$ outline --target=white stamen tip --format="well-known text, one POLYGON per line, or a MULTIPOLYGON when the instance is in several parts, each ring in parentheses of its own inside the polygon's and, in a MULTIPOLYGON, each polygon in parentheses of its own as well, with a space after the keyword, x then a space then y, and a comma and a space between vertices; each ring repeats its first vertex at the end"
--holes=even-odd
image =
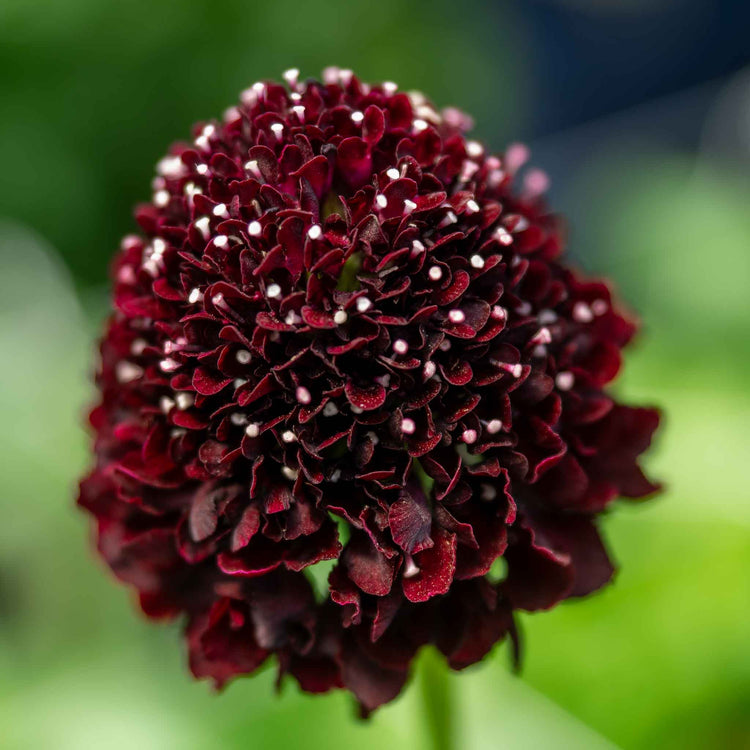
POLYGON ((295 393, 297 401, 304 405, 311 404, 312 398, 310 391, 306 387, 302 386, 298 386, 295 393))
POLYGON ((158 207, 166 207, 170 200, 170 193, 166 190, 159 190, 154 194, 153 203, 158 207))
POLYGON ((602 299, 598 299, 591 303, 591 308, 593 312, 596 316, 600 316, 606 313, 609 308, 608 303, 602 299))
POLYGON ((416 425, 414 421, 410 418, 404 418, 401 422, 401 429, 402 433, 410 435, 414 433, 416 429, 416 425))
POLYGON ((481 500, 489 502, 493 500, 497 497, 497 492, 495 488, 488 484, 483 483, 480 488, 480 496, 481 500))
POLYGON ((335 403, 328 401, 323 408, 322 412, 324 416, 329 417, 334 416, 339 413, 339 410, 335 403))
POLYGON ((572 314, 575 321, 582 323, 588 323, 592 321, 594 316, 590 307, 584 301, 579 301, 574 304, 572 314))
POLYGON ((178 392, 175 397, 176 402, 177 406, 180 410, 185 410, 193 406, 194 402, 194 395, 189 392, 178 392))
POLYGON ((249 423, 245 429, 245 434, 250 438, 257 438, 260 433, 260 425, 257 423, 249 423))
POLYGON ((283 442, 288 443, 294 442, 297 438, 295 434, 291 430, 287 430, 282 433, 281 438, 283 442))
POLYGON ((251 353, 247 350, 241 349, 236 352, 235 357, 238 362, 243 365, 249 364, 251 360, 251 353))
POLYGON ((273 123, 270 127, 277 139, 281 139, 284 127, 283 123, 273 123))
POLYGON ((404 211, 408 213, 413 212, 417 208, 417 204, 413 201, 405 198, 404 205, 404 211))
POLYGON ((289 480, 292 481, 296 480, 299 474, 299 471, 287 466, 283 466, 281 470, 283 475, 289 480))
POLYGON ((352 121, 356 123, 360 123, 362 122, 364 118, 364 114, 360 111, 354 111, 356 112, 352 112, 351 117, 352 121))
POLYGON ((238 426, 244 425, 247 421, 247 416, 239 412, 234 412, 229 417, 230 421, 233 425, 238 426))
POLYGON ((216 205, 213 209, 213 215, 219 217, 228 218, 229 214, 226 204, 221 203, 216 205))
POLYGON ((136 356, 140 356, 144 351, 147 346, 147 342, 143 339, 135 339, 131 344, 130 350, 132 354, 136 356))
POLYGON ((437 368, 436 364, 432 360, 425 363, 423 370, 424 376, 427 380, 428 379, 434 376, 437 368))
POLYGON ((542 326, 537 333, 532 337, 531 342, 535 344, 539 344, 543 345, 551 343, 552 339, 551 333, 548 328, 542 326))
POLYGON ((208 165, 204 164, 200 164, 196 165, 196 170, 199 174, 204 176, 208 174, 209 173, 209 169, 208 165))
POLYGON ((501 420, 497 419, 491 419, 487 424, 486 430, 490 434, 496 434, 502 429, 503 425, 501 420))
POLYGON ((308 237, 312 240, 318 240, 322 235, 322 230, 321 226, 317 224, 313 224, 308 230, 307 233, 308 237))
POLYGON ((384 195, 380 194, 376 196, 376 203, 378 207, 382 208, 386 208, 388 204, 387 198, 384 195))
POLYGON ((337 325, 341 325, 347 322, 348 318, 348 314, 343 310, 337 310, 333 317, 334 321, 337 325))
POLYGON ((466 204, 466 209, 471 213, 475 213, 480 211, 480 207, 478 203, 474 200, 469 200, 466 204))
POLYGON ((443 274, 442 269, 438 266, 433 266, 429 269, 428 274, 430 280, 434 281, 438 281, 442 278, 443 274))
POLYGON ((404 570, 403 574, 402 574, 404 578, 411 578, 419 574, 420 568, 416 565, 411 556, 407 556, 404 570))
POLYGON ((476 442, 477 438, 477 434, 476 430, 472 429, 465 429, 462 434, 462 440, 467 444, 472 444, 476 442))
POLYGON ((507 314, 506 310, 500 305, 495 305, 492 310, 492 316, 497 319, 502 320, 506 318, 507 314))
POLYGON ((272 283, 266 288, 266 293, 269 298, 278 298, 281 294, 281 288, 278 284, 272 283))
POLYGON ((142 368, 128 361, 121 361, 117 363, 115 370, 118 382, 123 383, 131 382, 141 377, 144 372, 142 368))
POLYGON ((557 374, 555 381, 557 388, 562 391, 569 391, 573 387, 574 383, 574 375, 570 372, 564 371, 557 374))
POLYGON ((300 74, 299 68, 291 68, 283 72, 283 77, 290 86, 294 86, 296 84, 300 74))
POLYGON ((448 315, 450 321, 457 324, 464 323, 466 318, 465 313, 461 310, 451 310, 448 315))
POLYGON ((248 223, 248 234, 251 236, 260 236, 262 232, 262 227, 260 223, 256 220, 248 223))
POLYGON ((203 216, 194 222, 195 226, 205 239, 207 239, 209 235, 210 220, 208 216, 203 216))
POLYGON ((416 132, 420 132, 427 128, 429 124, 425 120, 421 119, 415 119, 413 122, 413 126, 416 132))
POLYGON ((367 312, 372 307, 372 303, 369 298, 365 297, 359 297, 356 301, 356 308, 358 312, 363 313, 367 312))
POLYGON ((389 168, 386 173, 389 179, 394 180, 399 179, 400 175, 398 169, 394 168, 389 168))
POLYGON ((171 358, 166 358, 160 362, 160 369, 164 372, 172 372, 180 368, 180 363, 175 360, 171 358))
POLYGON ((480 255, 476 254, 471 256, 470 261, 471 266, 476 269, 481 269, 484 267, 485 263, 484 259, 480 255))
POLYGON ((469 156, 473 158, 478 158, 483 154, 484 150, 482 145, 476 141, 468 141, 466 145, 466 150, 469 156))
POLYGON ((228 244, 228 236, 220 234, 214 237, 213 241, 216 246, 222 248, 226 247, 228 244))
POLYGON ((198 288, 194 288, 189 292, 188 300, 191 304, 195 304, 203 299, 203 294, 198 288))
POLYGON ((403 339, 397 339, 393 344, 393 350, 398 354, 402 355, 406 354, 409 350, 409 346, 407 342, 403 339))

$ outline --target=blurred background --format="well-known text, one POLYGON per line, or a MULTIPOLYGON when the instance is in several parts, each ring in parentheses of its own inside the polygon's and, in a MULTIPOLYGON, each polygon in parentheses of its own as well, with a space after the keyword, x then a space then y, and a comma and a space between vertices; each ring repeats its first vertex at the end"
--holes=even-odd
POLYGON ((134 229, 130 207, 149 196, 154 165, 171 141, 187 136, 194 120, 219 115, 247 85, 297 65, 307 77, 332 64, 353 68, 364 80, 396 80, 403 89, 423 89, 438 105, 456 104, 475 116, 477 136, 499 151, 509 141, 524 140, 552 179, 552 204, 570 218, 570 255, 588 271, 610 277, 645 324, 616 389, 628 402, 661 404, 667 417, 648 468, 669 487, 659 499, 643 505, 621 504, 604 524, 612 554, 621 565, 616 584, 588 600, 521 619, 527 656, 521 677, 510 675, 506 645, 480 666, 452 679, 457 748, 750 748, 750 509, 747 468, 750 451, 750 47, 750 4, 735 0, 508 0, 504 2, 333 2, 170 0, 0 0, 0 349, 2 360, 0 455, 0 748, 120 748, 196 750, 234 748, 428 748, 420 697, 411 689, 363 726, 345 695, 308 698, 287 683, 279 700, 272 692, 273 672, 235 682, 220 698, 189 679, 176 627, 147 625, 90 551, 88 521, 74 509, 75 486, 88 461, 84 406, 93 398, 90 377, 93 343, 107 309, 106 267, 122 235, 134 229))

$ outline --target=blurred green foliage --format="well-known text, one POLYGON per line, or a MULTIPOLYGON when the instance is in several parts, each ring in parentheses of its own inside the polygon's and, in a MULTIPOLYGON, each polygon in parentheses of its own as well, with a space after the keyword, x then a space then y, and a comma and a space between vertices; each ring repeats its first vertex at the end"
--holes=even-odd
MULTIPOLYGON (((188 678, 176 627, 146 624, 90 550, 87 520, 73 510, 74 485, 86 466, 88 443, 83 424, 95 336, 107 302, 98 284, 120 236, 131 228, 131 203, 147 197, 153 165, 171 140, 187 135, 190 122, 220 113, 247 84, 296 64, 308 75, 331 63, 352 66, 366 79, 388 79, 429 92, 439 104, 455 103, 476 115, 479 135, 498 148, 522 127, 525 107, 523 27, 504 9, 464 6, 457 25, 455 8, 443 0, 424 6, 383 0, 375 8, 354 3, 214 3, 3 0, 0 9, 0 212, 0 265, 0 349, 3 353, 0 513, 0 747, 16 750, 44 748, 247 748, 429 748, 420 696, 413 689, 376 714, 370 726, 358 722, 346 695, 311 698, 285 683, 281 700, 273 695, 273 670, 236 682, 220 697, 188 678)), ((644 321, 644 336, 635 343, 617 390, 628 401, 660 404, 667 416, 649 467, 669 488, 658 500, 638 505, 621 503, 603 524, 614 557, 622 566, 615 585, 587 600, 521 619, 526 656, 521 679, 509 674, 507 647, 450 682, 459 748, 713 748, 750 746, 750 632, 750 498, 745 475, 750 446, 749 232, 747 184, 711 165, 634 139, 626 143, 601 141, 579 165, 562 198, 572 224, 573 245, 590 271, 611 276, 644 321)))

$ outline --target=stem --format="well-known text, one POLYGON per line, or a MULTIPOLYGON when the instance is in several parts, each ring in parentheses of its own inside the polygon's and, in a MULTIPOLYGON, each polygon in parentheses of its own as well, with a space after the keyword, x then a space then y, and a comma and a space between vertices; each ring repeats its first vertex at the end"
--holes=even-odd
POLYGON ((424 711, 428 730, 434 750, 452 750, 454 746, 454 719, 448 670, 435 649, 429 648, 423 651, 418 673, 424 711))

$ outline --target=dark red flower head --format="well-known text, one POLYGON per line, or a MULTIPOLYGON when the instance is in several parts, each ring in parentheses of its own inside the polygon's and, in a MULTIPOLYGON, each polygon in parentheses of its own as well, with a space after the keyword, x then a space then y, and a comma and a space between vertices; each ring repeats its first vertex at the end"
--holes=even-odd
POLYGON ((519 144, 497 157, 464 136, 471 120, 454 109, 437 110, 420 94, 400 93, 394 84, 364 85, 348 71, 328 69, 322 83, 286 74, 287 86, 256 83, 222 119, 197 128, 193 143, 178 145, 159 163, 152 202, 136 211, 142 234, 126 237, 114 265, 114 310, 101 345, 100 404, 92 413, 97 464, 82 486, 79 503, 97 518, 99 550, 118 577, 134 586, 149 617, 184 615, 192 672, 221 684, 275 656, 281 673, 290 673, 310 693, 346 686, 368 711, 398 695, 418 647, 433 642, 455 670, 478 661, 513 627, 513 611, 545 609, 603 586, 614 572, 594 520, 617 496, 640 497, 656 490, 636 464, 658 422, 656 411, 619 405, 604 391, 620 366, 620 353, 635 327, 615 309, 605 283, 586 281, 562 262, 563 232, 540 198, 547 179, 538 170, 514 180, 528 153, 519 144), (310 567, 331 561, 327 587, 310 567))

